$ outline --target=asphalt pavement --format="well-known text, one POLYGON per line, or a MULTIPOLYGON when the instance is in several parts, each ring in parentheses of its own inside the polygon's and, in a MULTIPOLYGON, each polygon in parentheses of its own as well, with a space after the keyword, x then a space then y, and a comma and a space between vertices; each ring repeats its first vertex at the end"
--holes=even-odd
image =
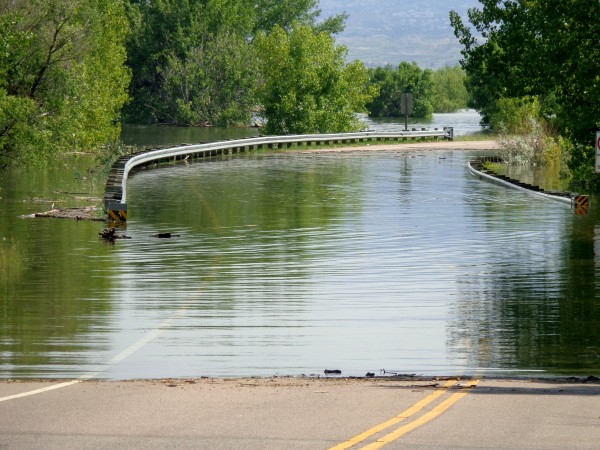
POLYGON ((408 379, 378 378, 353 379, 330 377, 322 378, 179 379, 174 380, 38 382, 8 381, 0 382, 0 450, 55 449, 335 449, 351 448, 420 449, 600 449, 600 384, 597 379, 564 380, 428 379, 408 379))

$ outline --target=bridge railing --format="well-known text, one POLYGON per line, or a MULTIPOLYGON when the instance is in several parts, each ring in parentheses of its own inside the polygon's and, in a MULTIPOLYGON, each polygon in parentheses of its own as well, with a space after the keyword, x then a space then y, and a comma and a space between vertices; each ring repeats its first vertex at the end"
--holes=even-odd
POLYGON ((146 150, 142 152, 126 156, 120 159, 113 165, 107 181, 104 199, 104 205, 110 219, 117 221, 126 221, 127 215, 126 195, 127 191, 127 180, 130 172, 137 167, 164 162, 174 161, 191 158, 201 158, 226 154, 231 154, 267 148, 273 149, 288 148, 295 144, 312 145, 353 144, 364 142, 434 138, 453 140, 453 128, 446 127, 442 129, 426 130, 427 129, 393 132, 371 132, 328 134, 287 135, 283 136, 263 136, 208 143, 176 146, 168 148, 146 150))

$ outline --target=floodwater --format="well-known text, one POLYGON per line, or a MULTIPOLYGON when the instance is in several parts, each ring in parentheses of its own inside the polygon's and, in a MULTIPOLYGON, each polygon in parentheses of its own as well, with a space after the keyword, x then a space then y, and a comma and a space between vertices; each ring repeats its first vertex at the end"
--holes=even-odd
MULTIPOLYGON (((199 143, 258 136, 261 128, 227 128, 219 127, 197 128, 169 126, 143 125, 123 125, 123 132, 121 138, 125 144, 146 147, 176 145, 184 143, 199 143)), ((477 133, 482 131, 479 124, 481 117, 475 110, 462 110, 456 113, 435 113, 430 120, 415 119, 409 118, 409 129, 425 127, 429 129, 448 127, 453 127, 455 136, 462 136, 477 133)), ((374 119, 364 116, 360 118, 370 130, 389 132, 404 130, 405 124, 403 118, 380 118, 374 119)))
MULTIPOLYGON (((433 114, 431 119, 427 120, 409 118, 408 125, 408 129, 417 128, 425 128, 432 129, 436 128, 453 127, 455 136, 464 136, 479 133, 483 130, 480 125, 481 117, 479 113, 474 110, 468 109, 453 113, 437 113, 433 114)), ((369 129, 381 131, 400 131, 405 129, 405 123, 403 118, 376 118, 362 117, 369 129)))
POLYGON ((589 216, 575 216, 567 205, 480 181, 468 173, 465 166, 473 151, 440 151, 331 154, 289 153, 244 155, 138 172, 128 180, 129 223, 121 232, 131 238, 108 243, 98 238, 103 223, 45 219, 21 219, 19 215, 48 210, 52 202, 64 206, 94 201, 104 188, 87 169, 89 162, 63 163, 44 170, 21 169, 3 172, 0 187, 0 378, 95 377, 114 379, 176 377, 322 374, 324 369, 340 369, 345 376, 378 373, 526 375, 596 375, 600 374, 600 283, 600 216, 593 206, 589 216), (153 237, 166 231, 174 235, 170 240, 153 237))

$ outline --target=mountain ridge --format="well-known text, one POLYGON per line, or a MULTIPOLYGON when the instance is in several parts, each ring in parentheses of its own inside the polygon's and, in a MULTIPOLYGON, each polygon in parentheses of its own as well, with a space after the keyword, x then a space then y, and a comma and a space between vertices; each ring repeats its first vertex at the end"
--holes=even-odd
POLYGON ((336 36, 337 42, 348 46, 348 60, 359 59, 369 66, 382 66, 388 64, 396 65, 403 61, 416 62, 423 68, 435 69, 447 65, 456 65, 461 58, 459 41, 455 38, 449 19, 449 10, 455 10, 464 18, 468 9, 480 5, 476 0, 402 0, 320 0, 320 7, 323 18, 345 12, 349 14, 345 31, 336 36))

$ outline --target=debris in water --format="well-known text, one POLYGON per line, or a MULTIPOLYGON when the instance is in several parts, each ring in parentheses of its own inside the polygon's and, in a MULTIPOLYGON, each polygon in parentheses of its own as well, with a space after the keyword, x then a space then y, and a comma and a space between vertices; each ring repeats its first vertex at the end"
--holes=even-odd
POLYGON ((325 368, 324 373, 327 375, 332 375, 334 374, 341 375, 342 371, 337 369, 332 370, 326 369, 325 368))
POLYGON ((99 234, 101 238, 112 242, 113 241, 117 239, 131 239, 131 238, 125 235, 117 235, 116 233, 116 229, 113 227, 109 227, 111 228, 106 228, 102 230, 99 234))
POLYGON ((103 221, 107 220, 103 217, 98 216, 100 209, 94 206, 89 206, 87 207, 57 208, 41 213, 37 213, 20 217, 52 218, 82 220, 103 221))
POLYGON ((160 238, 165 238, 180 237, 180 235, 178 234, 167 233, 169 232, 165 233, 162 233, 154 234, 153 237, 160 238))

